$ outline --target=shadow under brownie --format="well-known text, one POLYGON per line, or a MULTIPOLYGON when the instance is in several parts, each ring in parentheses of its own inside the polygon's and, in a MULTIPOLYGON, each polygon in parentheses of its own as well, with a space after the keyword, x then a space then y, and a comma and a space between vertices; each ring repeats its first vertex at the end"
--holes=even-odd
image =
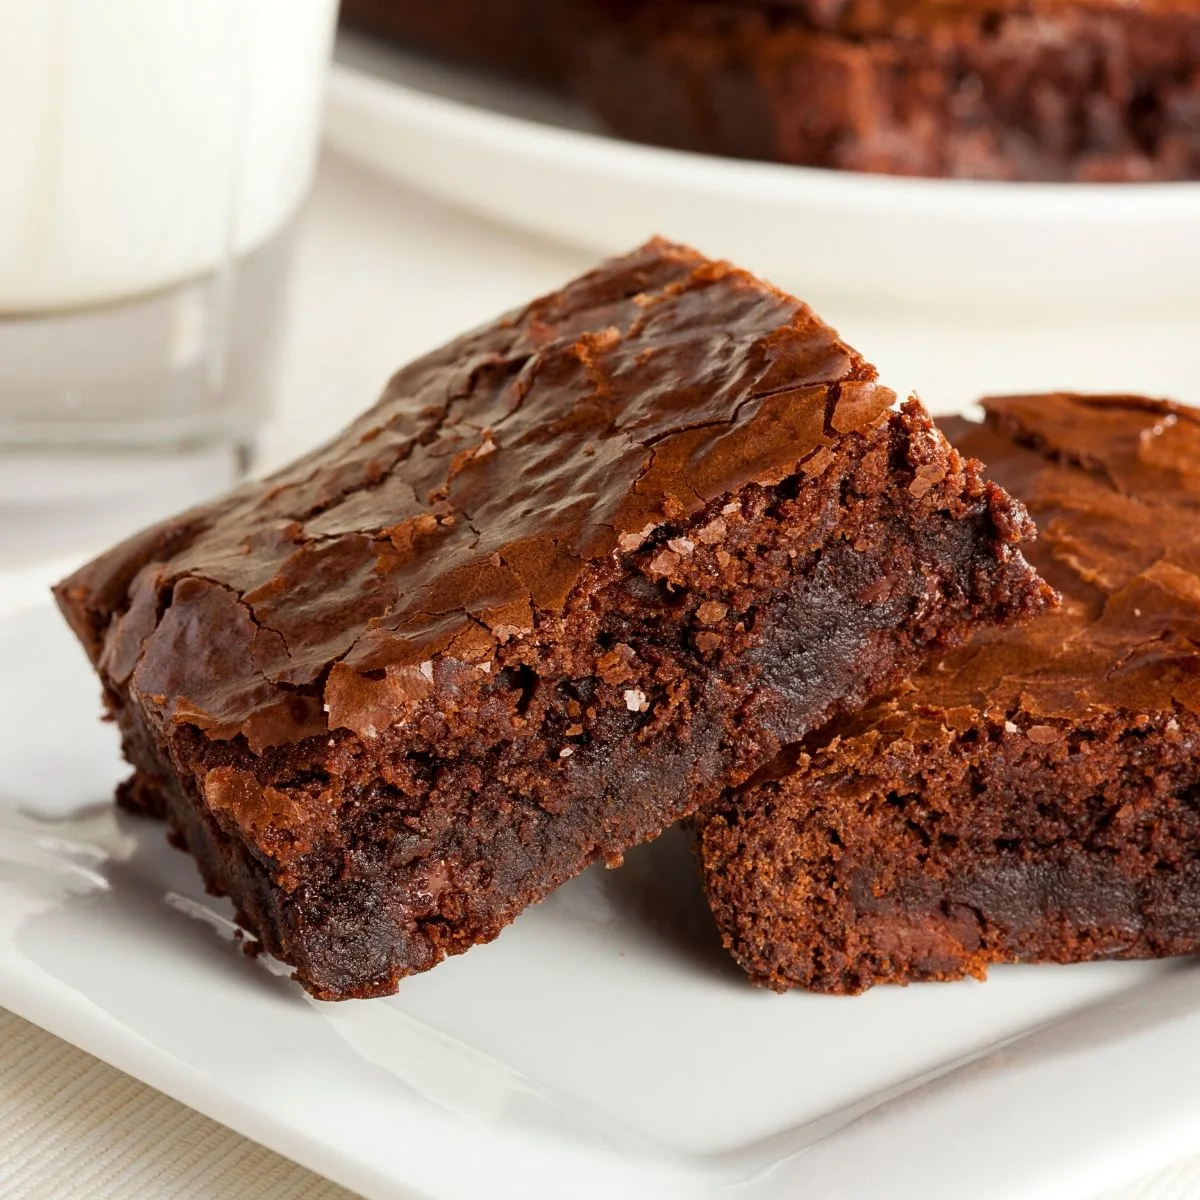
POLYGON ((979 633, 974 641, 866 709, 813 735, 768 769, 757 783, 724 799, 701 822, 700 845, 709 900, 728 947, 757 983, 853 993, 878 983, 983 976, 989 963, 1148 957, 1200 952, 1200 432, 1200 411, 1137 397, 1050 396, 986 400, 987 424, 949 422, 946 427, 960 451, 983 458, 997 478, 1027 503, 1040 528, 1030 559, 1065 598, 1062 607, 1015 631, 979 633))
POLYGON ((320 998, 387 994, 402 977, 493 937, 521 910, 599 858, 611 860, 751 775, 788 743, 896 681, 979 625, 1039 611, 1051 594, 1016 548, 1031 530, 1026 512, 950 448, 915 402, 898 412, 870 366, 799 302, 733 267, 657 240, 401 369, 379 402, 340 437, 283 472, 149 530, 79 571, 56 590, 63 610, 96 664, 136 773, 121 795, 127 807, 165 815, 214 888, 230 894, 246 926, 320 998))

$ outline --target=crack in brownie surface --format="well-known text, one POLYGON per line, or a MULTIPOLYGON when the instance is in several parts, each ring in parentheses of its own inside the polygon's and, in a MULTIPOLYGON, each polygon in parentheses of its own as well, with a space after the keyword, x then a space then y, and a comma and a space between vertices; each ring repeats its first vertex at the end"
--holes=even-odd
POLYGON ((284 471, 137 537, 59 585, 59 602, 97 664, 137 773, 122 795, 127 806, 166 815, 213 887, 230 893, 249 928, 320 997, 385 994, 403 977, 493 936, 522 909, 599 857, 612 859, 742 779, 816 724, 858 704, 982 621, 1007 620, 1042 607, 1050 594, 1016 549, 1030 531, 1026 513, 949 448, 915 403, 896 413, 873 368, 800 303, 737 269, 658 240, 400 370, 378 404, 338 439, 284 471))
POLYGON ((1015 632, 984 632, 889 696, 805 738, 741 793, 727 797, 702 821, 701 848, 710 900, 729 947, 757 982, 851 993, 877 983, 983 975, 991 962, 1162 956, 1200 951, 1200 412, 1139 397, 1050 396, 987 400, 984 428, 956 420, 946 425, 960 450, 983 458, 1001 481, 1028 504, 1040 528, 1030 559, 1065 598, 1062 607, 1015 632))

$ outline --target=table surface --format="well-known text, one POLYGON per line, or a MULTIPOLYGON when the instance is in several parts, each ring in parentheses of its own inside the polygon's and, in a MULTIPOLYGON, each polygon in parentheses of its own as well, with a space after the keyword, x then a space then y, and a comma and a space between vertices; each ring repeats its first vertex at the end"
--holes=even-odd
MULTIPOLYGON (((297 252, 289 330, 276 417, 262 439, 261 466, 280 464, 338 430, 376 395, 395 367, 466 328, 567 279, 588 264, 586 256, 447 209, 421 196, 403 191, 327 153, 304 222, 297 252)), ((352 1200, 349 1193, 207 1119, 0 1009, 0 1200, 352 1200)), ((1104 1200, 1200 1200, 1200 1157, 1111 1195, 1104 1200)))

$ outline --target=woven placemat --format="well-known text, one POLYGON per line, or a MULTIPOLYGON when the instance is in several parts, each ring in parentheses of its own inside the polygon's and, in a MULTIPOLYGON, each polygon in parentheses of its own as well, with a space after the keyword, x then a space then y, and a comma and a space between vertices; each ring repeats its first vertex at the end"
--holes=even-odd
POLYGON ((256 1144, 0 1008, 0 1200, 355 1200, 351 1193, 256 1144))
MULTIPOLYGON (((351 1193, 231 1131, 0 1008, 0 1200, 356 1200, 351 1193)), ((1114 1191, 1099 1200, 1200 1200, 1200 1157, 1114 1191)))

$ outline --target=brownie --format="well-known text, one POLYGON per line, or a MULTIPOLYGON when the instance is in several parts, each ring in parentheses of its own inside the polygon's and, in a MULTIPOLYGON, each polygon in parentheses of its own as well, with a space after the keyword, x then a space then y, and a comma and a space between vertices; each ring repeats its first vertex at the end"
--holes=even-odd
POLYGON ((1200 6, 1192 0, 796 0, 772 3, 700 0, 588 0, 589 33, 574 43, 579 60, 573 73, 585 97, 615 132, 636 140, 709 153, 870 172, 1006 180, 1135 181, 1200 179, 1200 6))
POLYGON ((570 6, 571 0, 421 0, 342 0, 339 19, 347 26, 398 43, 514 76, 546 83, 559 82, 564 74, 559 50, 560 15, 570 6))
POLYGON ((801 303, 732 266, 658 239, 400 370, 378 403, 333 442, 276 475, 137 535, 58 586, 59 603, 96 664, 136 773, 121 795, 127 807, 165 815, 212 888, 230 894, 247 928, 319 998, 391 993, 400 978, 495 936, 520 910, 598 859, 610 860, 720 794, 838 712, 851 710, 978 626, 1040 609, 1050 593, 1016 548, 1031 530, 1025 510, 950 448, 915 401, 896 412, 874 369, 801 303))
POLYGON ((838 993, 857 992, 878 983, 983 976, 989 963, 1155 957, 1200 951, 1200 436, 1200 411, 1143 398, 1053 395, 989 400, 985 426, 957 423, 952 436, 961 452, 981 456, 1003 484, 1025 500, 1040 529, 1030 559, 1064 595, 1063 607, 1005 634, 987 630, 888 696, 800 742, 748 787, 724 797, 701 821, 700 847, 711 906, 730 950, 755 981, 781 990, 793 986, 838 993))

